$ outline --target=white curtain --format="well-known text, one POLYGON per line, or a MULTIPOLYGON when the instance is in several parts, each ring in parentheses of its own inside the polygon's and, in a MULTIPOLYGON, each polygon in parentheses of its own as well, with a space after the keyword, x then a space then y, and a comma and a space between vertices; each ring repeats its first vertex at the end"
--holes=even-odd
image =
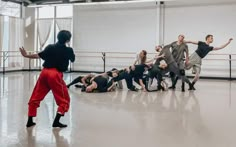
POLYGON ((65 30, 72 31, 72 19, 70 18, 58 18, 57 20, 56 18, 56 23, 60 31, 61 30, 65 30))
POLYGON ((0 16, 0 51, 2 51, 3 35, 4 27, 4 25, 3 27, 4 23, 4 17, 2 16, 0 16))
POLYGON ((2 52, 1 54, 2 49, 3 39, 4 28, 3 24, 4 26, 4 17, 2 16, 0 16, 0 68, 2 64, 2 52))
POLYGON ((20 47, 24 46, 23 26, 23 20, 19 18, 9 18, 9 47, 8 51, 9 51, 8 63, 8 67, 22 67, 23 65, 23 61, 21 55, 20 57, 19 48, 20 47))
POLYGON ((39 19, 38 22, 38 28, 37 32, 38 30, 38 35, 39 39, 40 49, 42 48, 48 39, 51 31, 53 20, 54 19, 39 19))

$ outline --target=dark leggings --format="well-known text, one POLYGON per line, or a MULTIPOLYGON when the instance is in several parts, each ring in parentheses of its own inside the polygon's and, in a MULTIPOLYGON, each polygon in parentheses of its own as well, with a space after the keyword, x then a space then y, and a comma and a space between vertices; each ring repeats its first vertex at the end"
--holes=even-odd
POLYGON ((77 83, 82 83, 82 81, 81 81, 83 77, 84 76, 80 76, 78 77, 72 81, 72 82, 67 85, 67 87, 69 87, 77 83))
MULTIPOLYGON (((133 90, 135 90, 135 86, 133 84, 132 78, 133 80, 133 78, 131 74, 130 74, 126 71, 122 71, 119 75, 114 82, 119 81, 125 79, 126 83, 128 89, 133 90)), ((112 81, 113 83, 113 80, 112 79, 109 83, 110 85, 112 81)))
POLYGON ((157 85, 160 86, 162 81, 163 75, 163 71, 158 67, 160 66, 156 64, 155 63, 153 67, 150 71, 149 69, 148 75, 150 79, 151 77, 151 79, 156 78, 157 80, 157 85))

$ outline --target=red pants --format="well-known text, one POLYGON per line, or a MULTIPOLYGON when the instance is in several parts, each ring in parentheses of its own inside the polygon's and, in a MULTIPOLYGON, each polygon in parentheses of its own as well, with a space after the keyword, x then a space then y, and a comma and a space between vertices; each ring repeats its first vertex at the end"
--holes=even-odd
POLYGON ((64 113, 68 111, 69 107, 70 99, 66 85, 63 79, 63 73, 54 68, 44 68, 41 73, 35 86, 32 94, 28 104, 29 108, 28 109, 28 116, 32 116, 32 117, 36 116, 37 112, 37 109, 40 105, 40 103, 45 97, 50 90, 52 90, 52 92, 55 98, 56 104, 58 105, 58 109, 57 112, 63 115, 64 115, 64 113))

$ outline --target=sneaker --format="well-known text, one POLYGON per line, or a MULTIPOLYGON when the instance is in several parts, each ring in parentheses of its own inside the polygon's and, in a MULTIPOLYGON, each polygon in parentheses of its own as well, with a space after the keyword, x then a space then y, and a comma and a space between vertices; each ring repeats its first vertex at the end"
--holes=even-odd
POLYGON ((173 90, 177 88, 175 86, 171 86, 167 89, 173 89, 173 90))
POLYGON ((191 84, 193 83, 189 84, 189 89, 187 90, 196 90, 193 84, 191 84))
POLYGON ((157 90, 160 91, 160 90, 165 91, 164 87, 160 85, 161 86, 157 86, 157 90))
POLYGON ((135 91, 137 92, 139 89, 135 87, 132 88, 128 90, 135 91))

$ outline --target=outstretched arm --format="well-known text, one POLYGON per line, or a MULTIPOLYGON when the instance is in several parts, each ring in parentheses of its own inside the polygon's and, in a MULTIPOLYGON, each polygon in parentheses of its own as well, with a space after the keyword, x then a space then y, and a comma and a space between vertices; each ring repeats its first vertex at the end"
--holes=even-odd
POLYGON ((145 63, 145 64, 149 64, 153 62, 154 62, 155 58, 154 58, 147 60, 145 63))
POLYGON ((155 60, 160 59, 164 59, 165 58, 165 54, 161 54, 163 55, 156 55, 154 58, 155 60))
POLYGON ((24 48, 25 47, 23 47, 19 48, 19 49, 23 57, 29 58, 32 59, 36 59, 40 58, 38 54, 27 54, 27 53, 24 48))
POLYGON ((229 43, 230 45, 230 43, 233 39, 234 38, 230 38, 227 43, 224 44, 219 47, 214 47, 213 50, 219 50, 225 48, 229 43))

